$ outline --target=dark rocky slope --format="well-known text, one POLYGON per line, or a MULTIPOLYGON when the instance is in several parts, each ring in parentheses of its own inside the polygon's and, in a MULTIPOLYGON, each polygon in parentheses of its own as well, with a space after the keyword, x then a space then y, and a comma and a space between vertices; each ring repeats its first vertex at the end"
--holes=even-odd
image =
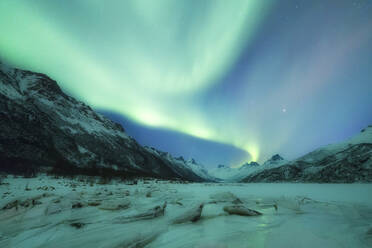
POLYGON ((296 160, 274 168, 263 170, 251 174, 242 180, 242 182, 308 182, 331 183, 372 182, 372 126, 369 126, 359 134, 344 142, 323 147, 316 150, 296 160))
POLYGON ((204 181, 201 177, 196 174, 184 163, 175 163, 167 156, 162 156, 141 146, 133 139, 127 135, 122 127, 99 114, 83 103, 65 94, 60 88, 55 81, 43 74, 10 68, 0 63, 0 171, 6 172, 19 173, 39 171, 52 171, 59 173, 108 174, 112 173, 124 176, 146 176, 162 178, 176 178, 197 181, 204 181))

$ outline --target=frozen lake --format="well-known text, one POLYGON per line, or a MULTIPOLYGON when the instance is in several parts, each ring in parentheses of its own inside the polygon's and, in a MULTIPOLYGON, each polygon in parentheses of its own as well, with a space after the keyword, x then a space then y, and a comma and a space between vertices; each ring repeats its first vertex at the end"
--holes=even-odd
POLYGON ((140 182, 136 185, 129 185, 117 182, 103 184, 82 180, 53 179, 46 177, 28 179, 8 177, 0 187, 0 247, 171 247, 340 247, 372 247, 372 184, 179 184, 161 181, 152 181, 140 182), (258 216, 230 215, 222 209, 227 206, 240 206, 258 211, 263 214, 258 216))

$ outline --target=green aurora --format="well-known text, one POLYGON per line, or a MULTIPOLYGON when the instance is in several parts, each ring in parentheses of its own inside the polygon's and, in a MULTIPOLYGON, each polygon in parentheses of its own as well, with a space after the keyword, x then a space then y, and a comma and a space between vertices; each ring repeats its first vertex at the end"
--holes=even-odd
POLYGON ((211 141, 233 146, 246 152, 246 157, 231 161, 234 167, 245 161, 263 161, 278 152, 288 158, 294 158, 316 147, 344 139, 369 123, 371 85, 368 81, 372 72, 370 65, 372 37, 370 29, 372 23, 370 1, 359 1, 357 5, 347 0, 332 1, 268 0, 152 0, 86 0, 70 1, 48 0, 0 0, 0 59, 14 66, 47 74, 58 82, 65 91, 90 105, 96 109, 118 113, 138 124, 173 131, 211 141), (312 136, 310 130, 318 130, 312 136))
POLYGON ((207 90, 232 67, 238 56, 254 34, 267 8, 266 4, 262 0, 208 1, 184 1, 163 0, 159 1, 134 0, 130 1, 112 1, 108 7, 103 1, 78 1, 82 12, 63 13, 55 18, 57 13, 49 12, 42 4, 49 5, 50 1, 6 1, 0 1, 0 29, 4 35, 0 36, 0 53, 3 59, 17 66, 32 70, 46 72, 60 83, 64 89, 96 108, 107 109, 121 113, 142 124, 170 129, 201 138, 233 145, 247 151, 253 160, 257 160, 259 155, 259 144, 249 132, 244 135, 236 135, 228 129, 220 130, 224 120, 209 120, 195 103, 199 92, 207 90), (101 36, 95 40, 90 39, 92 28, 101 36), (71 25, 74 18, 82 19, 76 27, 71 25), (188 38, 184 39, 186 31, 188 38), (187 18, 192 14, 192 19, 187 18))

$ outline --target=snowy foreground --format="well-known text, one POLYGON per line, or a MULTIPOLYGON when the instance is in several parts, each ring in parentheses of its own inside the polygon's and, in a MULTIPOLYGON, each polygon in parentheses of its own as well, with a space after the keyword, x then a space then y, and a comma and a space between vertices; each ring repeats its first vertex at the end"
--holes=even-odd
POLYGON ((132 185, 116 182, 108 184, 99 184, 82 180, 54 179, 43 177, 29 179, 8 177, 4 179, 0 188, 0 247, 28 247, 206 247, 297 247, 372 247, 372 184, 351 184, 347 185, 313 184, 178 184, 161 181, 147 181, 132 185), (256 216, 231 215, 223 208, 255 210, 263 214, 256 216))

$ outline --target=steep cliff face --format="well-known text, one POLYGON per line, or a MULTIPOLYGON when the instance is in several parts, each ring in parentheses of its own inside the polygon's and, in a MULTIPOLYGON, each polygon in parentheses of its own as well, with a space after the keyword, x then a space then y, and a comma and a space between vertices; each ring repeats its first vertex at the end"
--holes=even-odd
POLYGON ((97 169, 98 170, 108 169, 117 171, 127 176, 151 176, 163 178, 178 178, 196 181, 204 180, 186 166, 181 166, 164 157, 152 152, 141 146, 133 139, 127 135, 122 127, 97 113, 85 104, 67 95, 61 90, 56 82, 45 75, 28 71, 10 68, 0 63, 0 170, 9 172, 27 170, 52 169, 56 171, 97 169))
POLYGON ((346 141, 336 144, 329 145, 318 149, 298 159, 275 168, 263 170, 251 174, 242 180, 244 182, 279 182, 283 181, 300 182, 322 182, 326 183, 361 182, 372 182, 372 126, 369 126, 357 135, 346 141))

